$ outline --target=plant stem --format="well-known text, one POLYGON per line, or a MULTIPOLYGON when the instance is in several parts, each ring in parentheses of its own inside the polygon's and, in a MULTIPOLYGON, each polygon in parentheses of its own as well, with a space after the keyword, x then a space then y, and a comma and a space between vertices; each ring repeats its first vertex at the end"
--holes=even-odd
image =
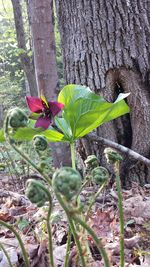
MULTIPOLYGON (((88 256, 91 255, 88 243, 86 239, 86 233, 85 235, 84 230, 84 228, 82 232, 82 229, 79 229, 79 235, 84 237, 82 241, 83 241, 82 243, 84 244, 85 250, 86 251, 85 254, 85 258, 86 258, 90 257, 88 256)), ((76 169, 75 158, 75 145, 74 143, 70 143, 71 154, 72 164, 72 168, 75 169, 76 169)), ((76 205, 80 207, 81 205, 81 203, 80 196, 79 196, 83 187, 81 187, 76 197, 76 205)), ((82 214, 78 215, 82 218, 83 216, 82 214)), ((81 258, 80 251, 79 253, 79 254, 81 258)), ((74 222, 76 226, 77 227, 76 223, 74 222)), ((84 185, 85 187, 85 184, 84 185)), ((85 263, 85 260, 84 261, 85 263)))
POLYGON ((51 195, 48 189, 41 183, 38 183, 40 182, 33 179, 28 180, 33 182, 32 183, 40 188, 47 194, 49 201, 49 207, 46 221, 47 223, 48 239, 48 246, 49 252, 50 266, 53 267, 54 267, 54 262, 53 251, 52 236, 50 221, 50 219, 52 208, 52 200, 51 195))
POLYGON ((72 164, 72 168, 75 169, 76 169, 75 156, 75 150, 74 143, 70 143, 71 156, 72 164))
POLYGON ((71 244, 71 231, 70 226, 68 230, 67 244, 66 251, 66 255, 64 265, 64 267, 68 267, 69 263, 68 265, 69 260, 69 256, 71 244))
POLYGON ((92 178, 92 176, 90 176, 90 178, 85 181, 82 185, 76 196, 76 200, 78 198, 83 189, 87 184, 91 182, 92 178))
POLYGON ((52 208, 50 207, 52 207, 52 203, 49 203, 49 208, 47 218, 46 222, 47 220, 48 239, 49 243, 49 250, 50 266, 53 267, 54 267, 54 263, 53 250, 53 246, 52 235, 50 221, 51 212, 52 208))
POLYGON ((119 162, 118 160, 115 164, 116 181, 117 190, 118 198, 119 215, 120 221, 120 267, 124 267, 124 259, 125 261, 124 256, 124 221, 123 210, 122 197, 121 186, 119 172, 119 162))
MULTIPOLYGON (((76 170, 75 154, 75 145, 74 143, 70 143, 71 155, 72 164, 72 168, 76 170)), ((84 260, 80 246, 80 242, 77 240, 75 241, 78 248, 79 255, 81 259, 81 261, 83 264, 84 267, 85 265, 85 260, 84 260), (78 241, 78 245, 77 243, 78 241)), ((80 206, 81 203, 79 195, 81 191, 81 189, 76 198, 76 205, 79 206, 80 206)), ((85 242, 86 247, 86 251, 90 252, 89 251, 89 248, 87 242, 83 241, 84 244, 85 242)), ((69 216, 70 216, 68 212, 68 219, 69 221, 69 216)), ((80 236, 81 228, 80 230, 79 234, 80 236)), ((82 217, 82 214, 81 215, 82 217)))
POLYGON ((51 187, 51 181, 48 176, 43 173, 42 170, 39 169, 36 164, 33 164, 35 163, 31 161, 26 154, 23 153, 22 150, 19 149, 16 145, 12 144, 11 143, 10 141, 9 143, 15 151, 19 154, 20 154, 21 157, 35 169, 43 178, 51 187))
POLYGON ((100 239, 98 239, 94 231, 87 225, 85 221, 82 220, 78 217, 74 215, 73 217, 73 221, 74 220, 82 226, 92 237, 96 244, 99 251, 103 258, 105 267, 110 267, 110 265, 108 257, 106 252, 104 248, 100 239))
POLYGON ((8 128, 9 120, 7 115, 6 120, 4 124, 4 133, 6 141, 8 141, 8 142, 13 149, 28 163, 40 174, 47 183, 51 186, 51 181, 48 176, 43 173, 42 170, 39 169, 35 163, 34 165, 34 161, 33 163, 26 154, 24 154, 22 150, 21 150, 11 141, 14 141, 10 138, 8 128))
POLYGON ((14 234, 18 241, 21 248, 23 257, 24 259, 25 265, 26 267, 30 267, 30 265, 27 253, 23 243, 20 236, 14 228, 14 227, 1 220, 0 221, 0 225, 1 225, 7 228, 14 233, 14 234))
POLYGON ((75 227, 73 221, 71 217, 70 212, 64 201, 60 195, 61 194, 58 194, 55 190, 55 194, 60 204, 66 213, 70 227, 72 233, 77 247, 81 261, 81 263, 82 267, 86 267, 85 262, 83 255, 82 249, 81 246, 78 235, 77 235, 75 227))
POLYGON ((94 204, 96 199, 102 191, 105 186, 107 182, 104 182, 101 186, 97 192, 94 196, 92 200, 90 201, 90 205, 89 205, 86 213, 85 220, 87 221, 90 214, 91 209, 94 204))
POLYGON ((8 263, 10 267, 14 267, 13 266, 11 262, 10 258, 6 250, 2 244, 0 242, 0 247, 3 251, 7 259, 8 263))

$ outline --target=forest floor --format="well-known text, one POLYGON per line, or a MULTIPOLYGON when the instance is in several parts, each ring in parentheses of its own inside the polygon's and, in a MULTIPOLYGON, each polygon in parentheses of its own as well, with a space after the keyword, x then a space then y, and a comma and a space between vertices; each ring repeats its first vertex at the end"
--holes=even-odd
MULTIPOLYGON (((45 220, 48 206, 45 204, 43 208, 38 208, 27 199, 23 193, 23 189, 7 175, 0 172, 0 219, 15 226, 16 230, 20 234, 30 258, 31 267, 49 267, 47 253, 47 236, 45 220)), ((141 266, 144 267, 150 267, 150 185, 145 185, 143 188, 134 182, 130 190, 123 190, 124 222, 125 220, 125 267, 131 267, 141 266)), ((111 266, 115 266, 119 267, 119 220, 117 203, 118 199, 115 186, 105 190, 97 199, 90 215, 88 223, 95 231, 98 237, 102 239, 103 244, 107 250, 111 264, 111 266)), ((63 264, 65 256, 67 236, 67 231, 68 227, 66 217, 62 209, 54 197, 53 202, 53 210, 51 220, 54 244, 53 249, 56 267, 63 267, 63 264)), ((6 249, 10 257, 13 266, 23 267, 24 265, 20 248, 14 234, 4 227, 0 227, 0 242, 6 249)), ((100 267, 104 266, 101 256, 90 237, 87 236, 92 256, 91 262, 86 267, 100 267)), ((94 192, 98 189, 92 186, 85 188, 81 195, 81 202, 85 208, 94 192)), ((75 266, 76 250, 72 239, 71 250, 69 261, 69 266, 75 266)), ((0 251, 0 267, 5 267, 9 266, 6 258, 2 251, 0 251)))

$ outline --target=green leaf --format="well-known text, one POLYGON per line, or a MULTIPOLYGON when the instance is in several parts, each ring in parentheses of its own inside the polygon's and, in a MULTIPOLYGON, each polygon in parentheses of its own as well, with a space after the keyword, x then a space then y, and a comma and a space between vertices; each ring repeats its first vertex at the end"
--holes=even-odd
POLYGON ((123 99, 127 97, 130 94, 120 94, 117 99, 114 103, 110 103, 106 101, 103 97, 99 96, 94 93, 87 87, 79 85, 68 85, 63 88, 58 97, 58 101, 65 105, 62 115, 64 120, 63 121, 63 125, 64 123, 70 128, 69 132, 72 133, 72 141, 78 138, 82 137, 90 132, 102 124, 116 118, 129 112, 129 108, 123 99))
POLYGON ((20 219, 17 223, 19 230, 22 231, 27 227, 31 224, 30 223, 28 220, 24 219, 20 219))
POLYGON ((55 130, 54 130, 49 129, 45 131, 44 130, 43 135, 48 138, 46 139, 50 142, 67 142, 67 141, 62 133, 59 132, 55 130))
MULTIPOLYGON (((64 104, 66 108, 69 104, 70 105, 76 101, 77 99, 81 98, 90 97, 88 96, 92 93, 91 92, 90 88, 85 86, 72 84, 71 84, 64 86, 62 90, 60 92, 58 98, 58 102, 60 102, 64 104)), ((95 93, 94 95, 96 96, 95 93)))
POLYGON ((72 132, 70 126, 64 118, 62 118, 56 117, 55 119, 55 123, 58 128, 62 131, 65 137, 65 139, 69 141, 70 139, 71 141, 72 136, 72 132))
POLYGON ((49 142, 59 142, 63 140, 64 139, 64 135, 53 129, 50 129, 44 130, 41 128, 36 128, 34 129, 26 127, 24 128, 20 128, 13 134, 13 138, 16 140, 21 141, 28 141, 32 140, 33 136, 37 134, 45 136, 49 142))
MULTIPOLYGON (((9 134, 11 135, 9 136, 15 140, 20 141, 31 141, 36 134, 45 136, 49 142, 66 142, 67 140, 65 139, 63 134, 57 131, 52 128, 50 129, 44 130, 41 128, 34 128, 25 127, 21 128, 18 128, 13 134, 9 134)), ((0 142, 4 142, 5 140, 3 130, 0 130, 0 142)))
MULTIPOLYGON (((97 95, 91 91, 88 87, 84 86, 71 84, 64 87, 60 93, 58 97, 58 101, 64 104, 65 106, 62 112, 62 118, 55 118, 55 123, 57 127, 60 131, 55 130, 53 127, 50 127, 46 130, 39 128, 34 128, 35 121, 30 119, 27 127, 18 129, 12 134, 12 138, 19 141, 30 141, 37 134, 43 135, 47 138, 49 142, 73 142, 77 139, 84 136, 104 123, 112 120, 116 118, 129 112, 129 108, 124 99, 130 94, 120 94, 114 103, 110 103, 105 100, 102 96, 97 95)), ((5 140, 4 135, 2 130, 0 130, 0 141, 2 142, 5 140)), ((36 118, 36 114, 32 114, 32 118, 36 118)))

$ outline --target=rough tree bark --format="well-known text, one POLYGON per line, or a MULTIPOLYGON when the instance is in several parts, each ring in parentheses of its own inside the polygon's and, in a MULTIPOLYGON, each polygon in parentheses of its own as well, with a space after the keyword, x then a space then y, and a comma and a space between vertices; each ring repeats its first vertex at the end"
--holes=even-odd
POLYGON ((20 54, 20 58, 23 70, 27 79, 28 84, 30 93, 32 96, 36 96, 37 94, 37 87, 35 75, 34 64, 32 58, 28 56, 27 51, 25 34, 24 27, 23 18, 22 14, 21 1, 19 0, 11 0, 13 8, 14 17, 16 32, 17 40, 18 44, 18 48, 22 49, 22 51, 20 54))
MULTIPOLYGON (((29 0, 29 4, 30 18, 34 54, 35 70, 39 97, 42 93, 45 96, 47 100, 51 100, 56 99, 56 95, 58 87, 58 76, 56 63, 55 50, 54 26, 53 7, 53 0, 29 0)), ((56 143, 51 145, 52 149, 52 153, 55 166, 59 166, 62 164, 67 164, 69 159, 68 152, 68 148, 64 145, 56 143)))
MULTIPOLYGON (((66 83, 72 83, 88 85, 94 91, 104 95, 106 99, 110 101, 114 100, 119 92, 132 92, 127 101, 131 109, 131 113, 101 127, 97 131, 98 135, 120 143, 138 152, 147 157, 150 157, 150 93, 149 89, 150 83, 150 0, 113 0, 115 1, 108 0, 56 0, 56 4, 61 36, 65 77, 66 83)), ((135 162, 126 157, 122 166, 122 177, 124 181, 126 176, 126 181, 137 180, 141 182, 150 182, 150 170, 141 163, 135 162)), ((85 149, 87 153, 93 153, 93 149, 86 140, 85 149)), ((93 146, 101 159, 102 148, 97 146, 93 146)))

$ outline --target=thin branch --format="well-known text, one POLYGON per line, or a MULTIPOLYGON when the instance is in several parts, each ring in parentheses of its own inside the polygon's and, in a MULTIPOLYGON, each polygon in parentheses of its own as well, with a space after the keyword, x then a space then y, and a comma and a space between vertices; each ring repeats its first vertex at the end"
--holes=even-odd
POLYGON ((121 152, 122 153, 124 153, 133 158, 136 160, 143 162, 143 163, 149 167, 150 167, 150 160, 147 158, 128 148, 124 146, 107 139, 100 137, 94 134, 89 134, 83 138, 87 138, 88 140, 97 142, 105 146, 108 146, 117 150, 121 152))

